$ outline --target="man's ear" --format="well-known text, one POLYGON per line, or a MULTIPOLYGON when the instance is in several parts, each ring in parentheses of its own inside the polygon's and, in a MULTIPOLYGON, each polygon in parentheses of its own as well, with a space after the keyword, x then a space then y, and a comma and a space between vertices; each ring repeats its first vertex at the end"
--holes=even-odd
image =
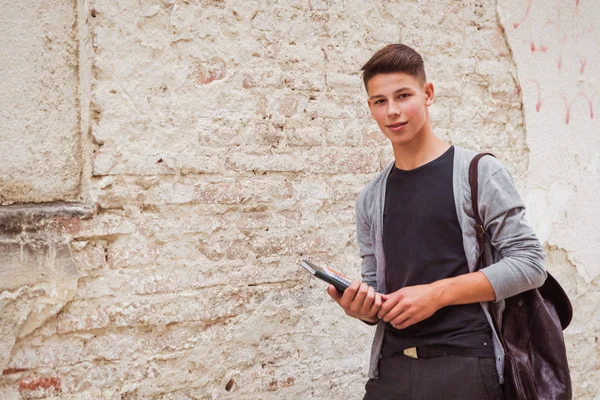
POLYGON ((428 106, 432 105, 434 101, 434 88, 433 83, 430 82, 426 82, 424 86, 424 92, 426 96, 425 101, 425 105, 428 106))

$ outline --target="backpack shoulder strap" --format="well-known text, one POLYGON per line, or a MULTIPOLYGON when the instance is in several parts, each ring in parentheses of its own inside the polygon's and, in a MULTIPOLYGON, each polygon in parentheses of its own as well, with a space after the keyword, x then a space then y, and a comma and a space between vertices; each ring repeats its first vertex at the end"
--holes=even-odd
POLYGON ((485 245, 487 237, 484 223, 479 213, 478 194, 478 166, 480 159, 484 156, 488 155, 495 157, 492 153, 478 153, 472 160, 469 166, 469 181, 471 192, 472 207, 476 224, 475 226, 477 239, 479 247, 479 255, 477 265, 478 269, 487 266, 485 251, 485 245))
MULTIPOLYGON (((476 236, 479 248, 479 253, 477 263, 477 270, 487 266, 486 254, 485 250, 486 242, 489 242, 489 238, 485 230, 484 223, 480 215, 478 205, 478 166, 480 159, 484 156, 489 155, 495 157, 492 153, 478 153, 472 160, 469 166, 469 181, 471 192, 472 205, 475 221, 476 236)), ((560 321, 561 326, 563 330, 568 327, 572 319, 573 311, 571 303, 568 296, 564 290, 549 272, 548 277, 545 282, 538 290, 546 302, 550 302, 554 307, 560 321)), ((502 341, 505 341, 500 335, 502 341)))

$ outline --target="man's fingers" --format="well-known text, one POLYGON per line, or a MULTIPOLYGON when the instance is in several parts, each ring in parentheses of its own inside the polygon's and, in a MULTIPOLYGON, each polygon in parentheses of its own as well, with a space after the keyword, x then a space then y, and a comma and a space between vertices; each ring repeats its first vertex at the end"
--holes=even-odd
POLYGON ((381 319, 382 318, 392 309, 398 304, 398 300, 394 297, 390 297, 388 296, 386 300, 382 295, 382 301, 383 299, 382 305, 378 313, 378 317, 381 319))
MULTIPOLYGON (((362 305, 360 309, 360 313, 364 315, 365 314, 369 314, 373 303, 375 299, 375 290, 371 287, 367 285, 367 294, 362 303, 362 305)), ((362 290, 362 286, 361 284, 361 288, 362 290)))
POLYGON ((383 297, 380 294, 376 293, 376 295, 374 303, 374 307, 378 309, 382 306, 383 301, 383 297))
POLYGON ((342 307, 347 314, 356 318, 370 318, 376 316, 381 307, 384 302, 381 294, 377 293, 374 288, 365 283, 355 280, 350 285, 343 293, 337 290, 333 285, 328 285, 327 290, 328 294, 342 307))
POLYGON ((360 313, 363 308, 363 304, 367 296, 369 290, 369 286, 365 283, 362 283, 359 288, 354 298, 350 307, 351 312, 353 312, 360 313))
POLYGON ((373 302, 369 311, 369 316, 375 316, 379 310, 382 304, 382 299, 380 294, 376 293, 375 292, 375 297, 373 302))
POLYGON ((399 329, 404 329, 416 323, 415 319, 412 317, 405 318, 407 317, 403 315, 398 316, 398 317, 391 321, 392 326, 396 329, 401 330, 399 329))
POLYGON ((393 318, 389 321, 392 326, 396 328, 396 327, 401 325, 403 323, 411 318, 413 316, 408 315, 408 312, 404 312, 400 314, 393 318))
MULTIPOLYGON (((402 303, 398 303, 382 317, 381 317, 385 322, 389 322, 400 315, 404 310, 404 306, 402 303)), ((388 303, 384 303, 384 307, 386 304, 388 303)))
POLYGON ((331 298, 332 297, 338 304, 342 297, 342 293, 338 291, 335 287, 335 286, 330 284, 327 288, 327 291, 331 298))
POLYGON ((361 284, 361 282, 357 280, 353 280, 350 285, 344 292, 339 303, 345 310, 349 308, 354 299, 361 284))

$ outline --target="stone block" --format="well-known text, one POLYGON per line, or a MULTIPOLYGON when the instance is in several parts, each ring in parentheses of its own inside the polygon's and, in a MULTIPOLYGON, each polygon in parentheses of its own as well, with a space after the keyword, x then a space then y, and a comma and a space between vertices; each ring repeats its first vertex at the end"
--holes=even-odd
POLYGON ((81 149, 82 130, 79 103, 79 70, 77 18, 77 1, 58 2, 5 3, 0 18, 0 35, 6 40, 0 51, 0 73, 2 77, 2 96, 0 100, 0 118, 4 121, 0 130, 0 160, 0 205, 30 202, 34 203, 78 200, 83 163, 81 149))

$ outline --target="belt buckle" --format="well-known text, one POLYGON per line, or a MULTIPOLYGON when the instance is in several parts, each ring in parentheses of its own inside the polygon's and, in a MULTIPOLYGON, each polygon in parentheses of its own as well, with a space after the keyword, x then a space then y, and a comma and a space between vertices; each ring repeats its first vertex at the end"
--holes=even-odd
POLYGON ((412 347, 403 350, 403 354, 409 357, 416 359, 418 359, 417 350, 417 348, 416 347, 412 347))

